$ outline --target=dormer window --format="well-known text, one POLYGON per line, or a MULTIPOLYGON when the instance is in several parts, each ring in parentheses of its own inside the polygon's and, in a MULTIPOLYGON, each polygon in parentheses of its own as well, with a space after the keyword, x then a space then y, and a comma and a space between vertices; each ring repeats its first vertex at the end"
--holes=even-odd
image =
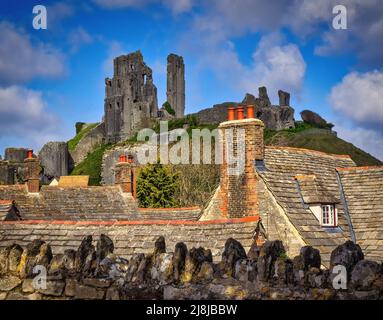
POLYGON ((337 212, 334 204, 327 204, 325 205, 321 205, 321 222, 322 226, 329 227, 333 227, 337 226, 337 212))

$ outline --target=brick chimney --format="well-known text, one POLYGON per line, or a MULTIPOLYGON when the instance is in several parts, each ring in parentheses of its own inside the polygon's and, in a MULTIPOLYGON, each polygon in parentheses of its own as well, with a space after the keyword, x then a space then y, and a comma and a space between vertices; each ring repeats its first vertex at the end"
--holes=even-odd
MULTIPOLYGON (((219 136, 222 147, 223 155, 223 160, 220 171, 221 209, 224 216, 228 218, 238 218, 242 217, 255 216, 259 214, 259 206, 257 194, 257 178, 255 162, 264 159, 264 148, 263 133, 264 125, 262 121, 254 118, 254 106, 247 106, 247 112, 248 118, 244 118, 244 106, 239 106, 236 111, 238 118, 224 122, 219 125, 219 136), (232 159, 236 160, 234 164, 232 159)), ((229 109, 229 119, 233 119, 233 110, 229 109)))
POLYGON ((41 167, 38 159, 33 157, 33 150, 28 150, 26 159, 24 159, 24 177, 27 182, 27 186, 29 194, 30 193, 38 193, 40 188, 40 180, 39 178, 41 170, 41 167))
POLYGON ((123 191, 127 193, 131 193, 134 198, 136 197, 136 165, 134 159, 132 155, 127 156, 122 154, 119 158, 119 162, 116 164, 115 171, 115 184, 120 185, 123 191))

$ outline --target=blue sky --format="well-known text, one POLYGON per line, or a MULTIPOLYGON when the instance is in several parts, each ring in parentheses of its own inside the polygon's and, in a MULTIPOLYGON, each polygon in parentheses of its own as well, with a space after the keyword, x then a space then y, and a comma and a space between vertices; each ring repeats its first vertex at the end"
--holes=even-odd
POLYGON ((334 124, 339 136, 359 146, 383 160, 383 69, 383 48, 376 43, 383 38, 383 3, 378 0, 265 0, 134 0, 42 1, 38 3, 47 7, 48 30, 34 30, 32 26, 32 9, 36 1, 12 1, 0 10, 0 153, 8 146, 23 146, 38 149, 48 140, 67 140, 73 136, 75 121, 93 122, 100 121, 103 114, 104 78, 112 75, 112 57, 140 49, 147 64, 153 69, 154 82, 158 89, 159 105, 165 101, 166 87, 166 58, 169 53, 183 55, 186 67, 186 111, 190 113, 226 101, 241 101, 247 92, 257 94, 258 86, 267 86, 272 102, 277 103, 276 93, 278 89, 289 91, 292 96, 291 105, 296 109, 296 120, 300 119, 299 112, 305 109, 313 110, 334 124), (332 27, 333 7, 337 4, 344 4, 347 10, 347 30, 336 30, 332 27))

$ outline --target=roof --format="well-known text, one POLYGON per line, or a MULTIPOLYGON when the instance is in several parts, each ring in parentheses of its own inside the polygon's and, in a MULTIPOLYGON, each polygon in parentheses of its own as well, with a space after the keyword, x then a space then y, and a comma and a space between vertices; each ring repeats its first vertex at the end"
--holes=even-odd
POLYGON ((342 185, 357 242, 361 247, 365 255, 369 259, 379 261, 383 261, 383 166, 378 167, 363 167, 337 168, 342 185))
POLYGON ((317 179, 315 175, 296 175, 295 178, 298 184, 299 191, 302 196, 304 203, 308 204, 327 203, 339 203, 339 198, 336 197, 331 193, 323 182, 317 179))
POLYGON ((212 251, 213 258, 220 259, 227 239, 232 237, 241 242, 246 251, 250 248, 258 221, 257 217, 208 221, 186 221, 182 220, 174 221, 76 221, 34 221, 0 222, 0 248, 4 248, 15 243, 24 246, 36 239, 44 240, 50 244, 54 253, 62 253, 67 249, 78 249, 82 239, 88 235, 92 235, 95 242, 102 233, 112 238, 115 247, 115 254, 128 258, 137 253, 151 253, 153 249, 153 244, 159 236, 165 236, 167 251, 173 251, 177 242, 184 242, 189 248, 201 246, 212 251))
POLYGON ((351 167, 356 165, 349 156, 343 155, 333 155, 311 150, 286 147, 267 146, 265 149, 265 157, 264 161, 266 170, 258 172, 261 177, 279 204, 284 210, 288 218, 297 230, 306 243, 317 248, 321 251, 322 260, 325 265, 328 265, 331 252, 337 246, 343 243, 350 238, 350 233, 343 206, 341 202, 339 186, 337 182, 336 171, 336 167, 351 167), (315 176, 315 179, 306 179, 307 185, 303 184, 306 192, 313 187, 320 191, 317 195, 322 198, 324 194, 337 202, 338 214, 338 219, 340 228, 339 232, 332 232, 333 230, 322 228, 314 215, 305 204, 303 196, 300 192, 296 177, 300 175, 310 176, 315 176))
POLYGON ((28 194, 27 189, 25 185, 8 185, 4 186, 0 186, 0 200, 5 200, 7 203, 15 200, 23 220, 134 220, 198 220, 202 209, 198 207, 182 208, 170 208, 158 209, 154 208, 146 209, 138 209, 136 201, 130 194, 122 192, 120 186, 75 187, 43 186, 37 195, 28 194))

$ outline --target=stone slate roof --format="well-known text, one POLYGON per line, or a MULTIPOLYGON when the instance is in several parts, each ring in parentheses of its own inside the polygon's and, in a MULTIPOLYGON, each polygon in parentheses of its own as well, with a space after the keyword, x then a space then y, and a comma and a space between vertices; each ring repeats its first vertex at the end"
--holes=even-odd
POLYGON ((42 239, 50 244, 54 253, 62 253, 67 249, 77 249, 84 237, 88 235, 94 235, 93 240, 97 240, 100 234, 106 234, 113 240, 115 247, 115 253, 124 257, 130 257, 135 253, 152 253, 155 241, 160 235, 165 237, 168 250, 172 250, 177 242, 184 242, 189 248, 196 247, 212 248, 212 254, 215 259, 220 258, 224 249, 224 244, 228 238, 232 237, 241 242, 247 251, 252 244, 254 232, 259 218, 251 217, 238 219, 207 221, 120 221, 116 222, 110 221, 36 221, 0 222, 0 249, 16 243, 24 246, 36 239, 42 239))
POLYGON ((336 171, 336 167, 351 167, 356 165, 349 156, 337 155, 331 155, 317 151, 286 147, 273 147, 269 146, 265 148, 265 164, 266 170, 259 170, 259 174, 279 204, 285 211, 288 218, 298 231, 306 243, 315 247, 321 251, 322 259, 324 264, 328 265, 331 251, 338 245, 343 243, 350 238, 349 228, 344 213, 344 209, 340 199, 340 190, 337 182, 336 171), (326 187, 326 194, 328 194, 338 202, 338 213, 340 232, 331 232, 334 231, 321 227, 319 222, 311 211, 305 205, 297 185, 296 175, 315 175, 317 184, 322 185, 326 187))
POLYGON ((44 220, 150 220, 174 220, 198 220, 201 211, 199 207, 187 208, 162 209, 138 209, 136 201, 128 194, 122 193, 119 186, 85 187, 61 187, 43 186, 38 195, 28 193, 25 185, 9 185, 5 186, 0 186, 0 200, 5 200, 8 202, 15 200, 23 220, 31 220, 35 219, 44 220))
POLYGON ((345 168, 338 168, 339 173, 353 227, 357 241, 368 259, 379 261, 383 261, 383 166, 378 167, 367 167, 345 168))
POLYGON ((297 181, 304 203, 308 204, 323 203, 321 204, 328 203, 334 204, 339 202, 339 198, 335 197, 328 189, 324 183, 323 185, 323 181, 318 180, 315 175, 297 175, 295 178, 297 181))

